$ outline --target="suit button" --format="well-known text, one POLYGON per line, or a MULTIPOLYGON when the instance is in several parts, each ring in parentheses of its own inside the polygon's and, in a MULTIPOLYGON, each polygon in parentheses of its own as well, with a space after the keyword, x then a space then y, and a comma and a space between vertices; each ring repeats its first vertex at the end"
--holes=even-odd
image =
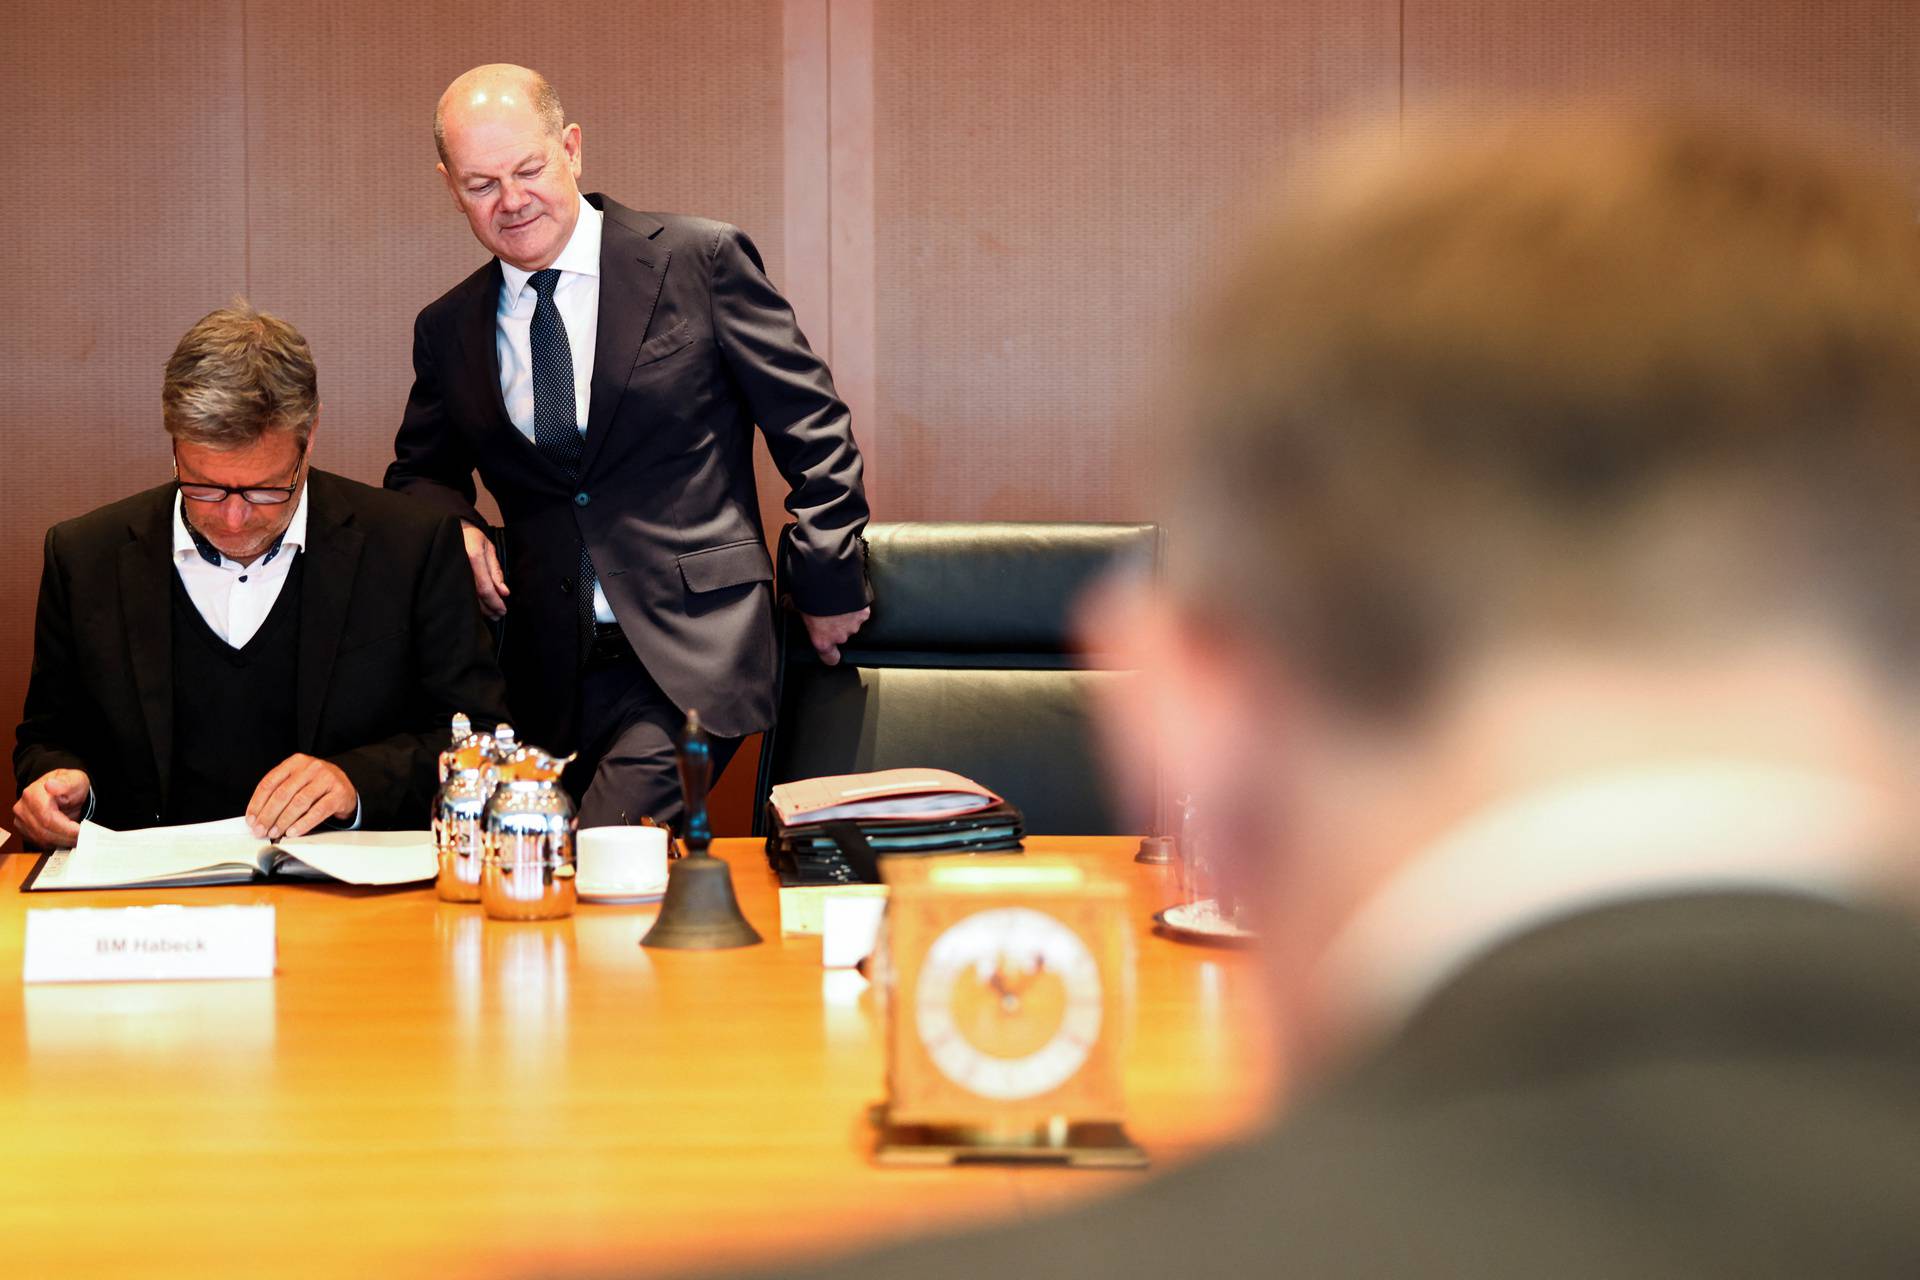
POLYGON ((584 507, 590 503, 590 494, 584 491, 580 491, 574 496, 574 500, 577 506, 584 507))
POLYGON ((560 588, 563 594, 571 594, 573 587, 573 583, 569 580, 563 578, 560 582, 560 588))

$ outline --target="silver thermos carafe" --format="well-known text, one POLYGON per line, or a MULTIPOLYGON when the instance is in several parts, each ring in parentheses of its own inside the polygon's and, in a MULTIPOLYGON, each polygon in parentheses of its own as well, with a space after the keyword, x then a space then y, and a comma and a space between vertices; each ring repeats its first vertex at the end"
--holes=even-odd
POLYGON ((560 784, 561 773, 572 757, 557 758, 533 746, 520 746, 497 761, 491 795, 484 805, 480 899, 488 917, 505 920, 541 920, 571 916, 575 905, 575 815, 573 803, 560 784))
POLYGON ((467 715, 454 715, 451 746, 440 755, 440 788, 436 797, 432 825, 438 859, 437 892, 442 901, 477 902, 481 899, 484 809, 493 791, 501 741, 512 742, 511 726, 501 725, 494 735, 473 732, 467 715))

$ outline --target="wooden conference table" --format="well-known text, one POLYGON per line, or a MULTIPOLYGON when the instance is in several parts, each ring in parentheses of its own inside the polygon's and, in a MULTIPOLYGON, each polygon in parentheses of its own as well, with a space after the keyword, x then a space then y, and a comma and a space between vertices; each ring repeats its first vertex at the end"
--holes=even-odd
MULTIPOLYGON (((583 904, 569 921, 503 925, 421 888, 393 891, 275 885, 108 893, 20 894, 31 856, 0 859, 0 1252, 7 1275, 272 1273, 489 1275, 614 1268, 650 1273, 794 1259, 909 1233, 1043 1211, 1078 1197, 1136 1185, 1151 1174, 998 1167, 881 1170, 867 1162, 866 1108, 882 1094, 882 1058, 874 1002, 863 977, 820 968, 818 939, 779 937, 775 891, 756 842, 732 839, 715 846, 733 865, 741 905, 768 943, 734 952, 660 953, 637 946, 656 909, 583 904), (122 906, 158 902, 275 904, 280 968, 274 981, 24 986, 19 980, 24 912, 30 907, 122 906)), ((1163 1170, 1232 1135, 1260 1114, 1272 1090, 1252 955, 1187 946, 1151 935, 1148 916, 1172 898, 1165 870, 1133 865, 1131 839, 1037 839, 1028 848, 1085 858, 1130 884, 1139 937, 1139 1017, 1127 1063, 1132 1132, 1163 1170)))

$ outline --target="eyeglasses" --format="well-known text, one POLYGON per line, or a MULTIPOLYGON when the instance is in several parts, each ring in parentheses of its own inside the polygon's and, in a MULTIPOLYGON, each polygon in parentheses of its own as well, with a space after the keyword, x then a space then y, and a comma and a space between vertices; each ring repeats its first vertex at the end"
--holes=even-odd
POLYGON ((291 501, 299 489, 300 467, 304 465, 304 455, 297 465, 293 483, 285 486, 253 486, 237 487, 206 483, 189 483, 178 480, 177 459, 175 463, 176 486, 182 497, 190 501, 213 504, 224 501, 229 495, 237 495, 250 505, 282 505, 291 501))

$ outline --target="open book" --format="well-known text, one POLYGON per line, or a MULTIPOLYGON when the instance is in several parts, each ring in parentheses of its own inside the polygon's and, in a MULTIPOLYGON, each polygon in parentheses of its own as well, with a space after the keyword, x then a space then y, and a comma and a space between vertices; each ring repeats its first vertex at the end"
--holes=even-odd
POLYGON ((398 885, 434 879, 438 867, 430 831, 343 831, 266 841, 251 834, 243 817, 214 822, 120 832, 83 821, 75 848, 49 854, 22 889, 30 891, 217 885, 272 879, 330 880, 357 885, 398 885))

